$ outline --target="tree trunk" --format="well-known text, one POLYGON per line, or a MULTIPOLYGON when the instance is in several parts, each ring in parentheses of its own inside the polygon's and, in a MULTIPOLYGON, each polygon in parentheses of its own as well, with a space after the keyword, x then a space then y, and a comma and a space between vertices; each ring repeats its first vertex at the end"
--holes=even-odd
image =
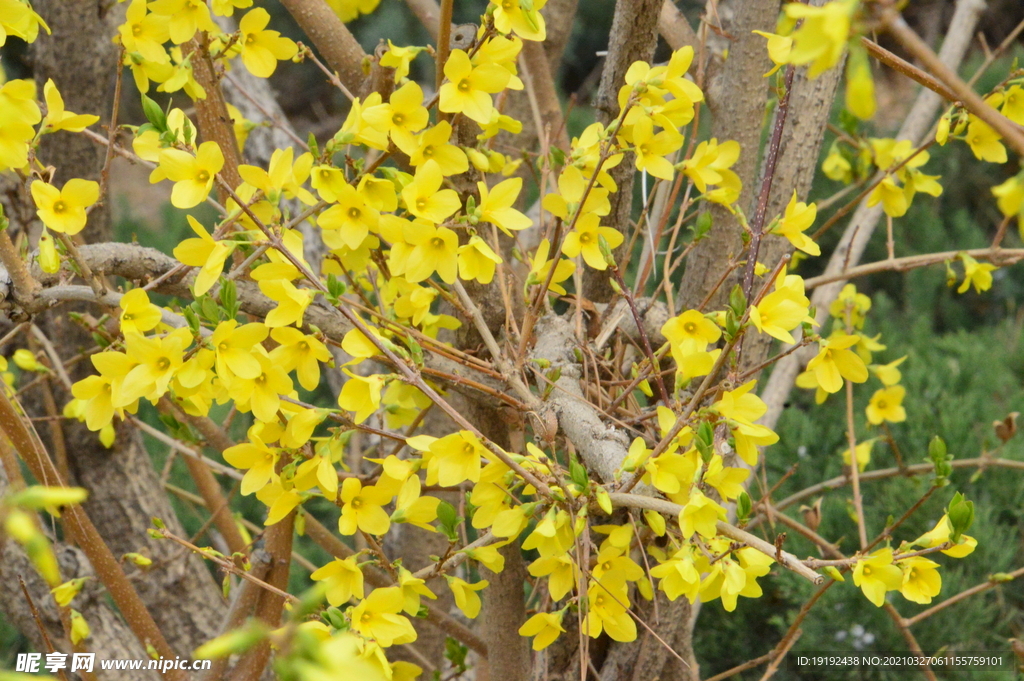
MULTIPOLYGON (((129 424, 120 426, 114 448, 106 449, 85 425, 72 420, 61 421, 60 439, 50 437, 50 452, 65 449, 71 482, 90 489, 90 496, 84 507, 113 553, 141 552, 155 561, 145 580, 136 581, 136 589, 171 646, 182 655, 189 655, 193 649, 215 635, 225 608, 219 589, 202 560, 167 542, 148 538, 151 517, 161 518, 173 534, 184 534, 138 434, 129 424)), ((33 47, 34 74, 40 87, 51 77, 64 97, 67 109, 79 113, 97 113, 106 119, 117 66, 118 51, 111 42, 119 12, 102 13, 109 3, 92 0, 38 0, 33 4, 54 32, 48 37, 42 34, 33 47)), ((60 184, 73 177, 99 180, 106 156, 104 149, 85 137, 61 132, 43 137, 39 158, 59 169, 60 184)), ((46 315, 35 322, 53 343, 58 355, 65 361, 95 343, 87 332, 71 320, 64 308, 59 313, 46 315)), ((94 209, 82 234, 87 241, 99 243, 112 240, 107 209, 94 209)), ((46 399, 38 389, 27 397, 26 407, 37 415, 47 415, 46 399)), ((46 390, 52 389, 58 412, 72 397, 65 386, 53 379, 46 390)), ((17 593, 3 592, 5 611, 23 610, 28 606, 17 593)), ((93 373, 88 362, 79 362, 69 372, 73 381, 93 373)), ((19 226, 28 233, 30 223, 19 226)), ((14 214, 32 215, 30 210, 14 214)))

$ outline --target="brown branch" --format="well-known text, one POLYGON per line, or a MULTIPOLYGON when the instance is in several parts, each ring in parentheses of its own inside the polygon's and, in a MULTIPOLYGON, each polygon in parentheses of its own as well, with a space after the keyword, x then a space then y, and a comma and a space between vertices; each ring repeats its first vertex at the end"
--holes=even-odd
POLYGON ((672 0, 664 0, 660 12, 658 22, 658 29, 660 34, 674 51, 686 46, 697 47, 698 41, 696 34, 685 17, 672 0))
MULTIPOLYGON (((286 601, 294 601, 295 597, 287 593, 296 511, 292 510, 287 516, 267 529, 264 535, 265 549, 270 556, 271 563, 266 580, 271 589, 265 589, 260 592, 255 608, 255 617, 272 629, 280 626, 281 614, 286 601)), ((243 656, 234 670, 231 677, 232 681, 246 681, 260 678, 270 657, 271 649, 270 642, 265 640, 261 642, 243 656)))
POLYGON ((897 11, 889 9, 883 16, 884 26, 902 46, 921 62, 952 90, 953 96, 952 101, 960 101, 968 110, 990 126, 1015 150, 1018 155, 1024 156, 1024 130, 993 108, 936 55, 931 49, 906 23, 897 11))
POLYGON ((929 74, 886 49, 866 37, 862 37, 861 42, 866 48, 869 54, 890 68, 912 79, 950 102, 959 101, 957 95, 939 80, 929 74))
MULTIPOLYGON (((214 141, 223 152, 224 164, 220 174, 235 188, 243 182, 237 168, 240 163, 240 154, 233 130, 233 126, 209 50, 209 41, 206 32, 200 32, 185 46, 184 51, 190 55, 195 79, 205 90, 206 98, 195 100, 196 121, 201 137, 206 141, 214 141)), ((226 196, 220 191, 219 196, 221 203, 226 203, 226 196)))
POLYGON ((363 70, 363 61, 367 56, 362 47, 345 25, 324 0, 281 0, 281 4, 285 7, 316 47, 332 70, 336 72, 342 83, 351 91, 358 92, 365 77, 363 70))
POLYGON ((975 259, 986 260, 1000 266, 1012 265, 1024 259, 1024 249, 1003 249, 997 247, 959 251, 950 251, 902 257, 864 264, 839 272, 805 279, 805 286, 808 290, 829 283, 846 280, 886 271, 907 271, 921 267, 942 263, 954 259, 961 253, 966 253, 975 259))
POLYGON ((439 39, 439 25, 440 9, 437 3, 433 0, 405 0, 407 5, 420 21, 429 34, 432 40, 437 44, 439 39))
MULTIPOLYGON (((65 506, 62 518, 65 529, 87 556, 97 575, 143 647, 152 646, 162 657, 174 659, 177 655, 167 642, 118 562, 80 505, 65 506)), ((31 426, 22 415, 24 411, 10 400, 5 390, 0 390, 0 427, 10 440, 38 482, 53 486, 66 486, 31 426)), ((164 677, 172 681, 187 681, 186 675, 180 670, 171 669, 162 671, 164 677)))

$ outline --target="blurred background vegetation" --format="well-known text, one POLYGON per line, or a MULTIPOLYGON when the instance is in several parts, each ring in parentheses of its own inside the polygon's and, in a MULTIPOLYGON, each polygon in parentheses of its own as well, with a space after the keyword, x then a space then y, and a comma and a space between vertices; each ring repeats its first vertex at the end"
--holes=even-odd
MULTIPOLYGON (((958 294, 948 286, 942 266, 908 273, 885 273, 857 281, 858 289, 874 301, 865 330, 888 347, 874 358, 878 364, 908 356, 903 366, 908 421, 890 427, 905 463, 925 461, 928 440, 939 434, 957 458, 970 458, 998 449, 998 456, 1024 461, 1024 435, 1001 446, 991 424, 1014 411, 1024 411, 1024 308, 1018 308, 1024 286, 1024 267, 1000 269, 990 292, 958 294)), ((893 223, 897 256, 988 246, 1000 219, 989 189, 1019 169, 978 163, 965 145, 955 143, 933 148, 925 172, 941 175, 945 193, 937 198, 919 196, 908 214, 893 223)), ((970 534, 978 539, 978 551, 963 560, 942 557, 943 598, 1024 564, 1024 473, 999 469, 955 471, 951 485, 932 496, 919 514, 898 531, 896 541, 912 539, 932 527, 956 489, 976 503, 977 517, 970 534)), ((702 608, 694 645, 705 678, 768 651, 775 645, 814 588, 785 571, 763 580, 764 599, 741 599, 735 613, 725 613, 717 601, 702 608)), ((846 449, 843 399, 835 396, 817 407, 810 391, 796 391, 778 426, 781 442, 766 452, 769 484, 795 469, 773 495, 775 500, 841 473, 841 452, 846 449)), ((1007 639, 1024 635, 1024 584, 1012 581, 951 608, 913 628, 925 651, 1010 651, 1007 639)), ((907 646, 887 614, 871 605, 850 582, 830 589, 802 625, 803 634, 789 656, 815 651, 903 651, 907 646)), ((169 206, 163 187, 149 187, 145 170, 118 162, 112 182, 117 237, 169 251, 189 232, 183 212, 169 206)), ((606 46, 615 0, 582 0, 559 80, 563 95, 572 101, 569 134, 577 134, 593 117, 588 104, 596 89, 601 64, 597 53, 606 46)), ((297 130, 325 139, 337 130, 346 112, 344 100, 311 65, 283 63, 271 81, 297 130)), ((383 0, 376 11, 350 25, 368 51, 389 37, 395 44, 428 44, 428 36, 401 0, 383 0)), ((890 515, 898 517, 928 489, 929 475, 864 483, 869 528, 877 532, 890 515)), ((876 122, 861 131, 872 136, 892 135, 912 99, 913 89, 891 73, 876 73, 882 109, 876 122)), ((824 494, 820 534, 850 551, 856 543, 856 525, 850 513, 848 488, 824 494)), ((996 45, 1024 14, 1024 2, 994 1, 981 25, 988 44, 996 45)), ((911 2, 908 14, 925 36, 937 41, 952 10, 952 1, 911 2)), ((167 447, 147 438, 156 468, 165 470, 167 483, 190 491, 192 481, 180 459, 168 462, 167 447)), ((2 54, 8 78, 30 74, 30 58, 18 41, 9 41, 2 54)), ((0 617, 0 668, 6 667, 27 644, 0 617)), ((876 384, 857 387, 858 439, 885 435, 867 424, 862 413, 876 384)), ((979 83, 983 90, 1003 79, 1023 50, 1015 46, 979 83)), ((186 501, 173 497, 182 522, 192 534, 203 529, 205 515, 186 501)), ((456 3, 456 22, 475 22, 486 4, 485 0, 461 0, 456 3)), ((122 114, 130 124, 143 122, 137 96, 128 77, 122 114)), ((266 3, 280 31, 301 41, 302 33, 278 4, 266 3)), ((867 470, 897 465, 891 446, 879 440, 867 470)), ((318 566, 330 559, 319 547, 301 537, 295 549, 318 566)), ((825 200, 843 187, 819 175, 809 200, 825 200)), ((433 82, 433 64, 423 55, 415 61, 411 76, 424 83, 433 82)), ((243 517, 259 525, 264 506, 251 497, 240 501, 243 517)), ((917 672, 874 670, 843 678, 903 679, 917 672)), ((797 555, 817 555, 812 545, 790 531, 786 547, 797 555)), ((779 671, 779 679, 837 678, 788 666, 779 671)), ((884 229, 878 230, 864 261, 886 258, 884 229)), ((825 258, 803 260, 798 272, 811 277, 823 268, 825 258)), ((308 572, 294 565, 292 591, 308 586, 308 572)), ((704 5, 688 0, 679 5, 695 24, 704 5)), ((906 618, 925 609, 896 596, 897 607, 906 618)), ((822 240, 823 252, 829 253, 844 225, 843 221, 822 240)), ((978 48, 961 71, 972 74, 984 57, 978 48)), ((1012 228, 1003 245, 1020 248, 1022 238, 1012 228)), ((988 672, 976 678, 1014 678, 1014 672, 988 672)), ((237 437, 244 434, 245 423, 240 418, 231 423, 237 437)), ((144 408, 144 418, 159 427, 156 411, 144 408)), ((818 214, 820 225, 843 201, 818 214)), ((331 400, 325 385, 313 400, 331 400)), ((738 678, 760 678, 760 669, 738 678)), ((766 528, 770 539, 779 528, 766 528)), ((307 509, 319 516, 315 502, 307 509)), ((210 414, 221 421, 227 413, 210 414)))

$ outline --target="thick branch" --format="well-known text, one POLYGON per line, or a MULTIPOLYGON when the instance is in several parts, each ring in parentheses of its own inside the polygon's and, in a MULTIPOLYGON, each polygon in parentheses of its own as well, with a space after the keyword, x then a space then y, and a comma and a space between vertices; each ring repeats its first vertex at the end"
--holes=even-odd
POLYGON ((323 56, 327 63, 338 75, 343 84, 351 91, 358 92, 365 77, 362 66, 364 60, 367 56, 362 47, 345 25, 324 0, 281 0, 281 4, 286 8, 323 56))
POLYGON ((658 29, 661 35, 673 50, 678 50, 685 46, 691 46, 696 49, 698 42, 696 34, 685 17, 672 0, 664 0, 660 12, 658 23, 658 29))

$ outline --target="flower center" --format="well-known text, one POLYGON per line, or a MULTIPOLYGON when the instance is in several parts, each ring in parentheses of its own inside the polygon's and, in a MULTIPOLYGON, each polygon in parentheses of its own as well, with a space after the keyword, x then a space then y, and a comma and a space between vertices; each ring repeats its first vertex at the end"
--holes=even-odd
POLYGON ((392 118, 392 121, 395 126, 399 126, 403 125, 404 121, 404 115, 400 113, 395 113, 392 118))
POLYGON ((863 574, 864 576, 868 576, 872 574, 872 570, 870 566, 865 566, 863 570, 863 574))
POLYGON ((67 206, 63 200, 57 200, 53 205, 52 209, 54 213, 61 214, 67 210, 67 206))
POLYGON ((143 33, 143 30, 140 24, 135 24, 133 25, 132 26, 132 34, 137 37, 143 33))
POLYGON ((226 353, 229 349, 229 345, 226 341, 225 342, 221 342, 218 346, 218 351, 222 353, 226 353))
POLYGON ((262 373, 255 379, 255 383, 261 386, 265 385, 267 380, 266 373, 262 373))
POLYGON ((695 322, 689 322, 684 324, 683 328, 686 333, 691 335, 695 335, 697 330, 695 322))
POLYGON ((353 509, 357 509, 361 508, 362 504, 361 500, 358 498, 354 498, 350 503, 350 504, 353 509))
POLYGON ((591 242, 592 238, 592 236, 588 233, 584 233, 579 236, 579 241, 582 243, 586 244, 591 242))
POLYGON ((255 41, 255 34, 248 34, 245 40, 245 44, 248 45, 252 45, 255 41))
POLYGON ((202 170, 196 175, 196 179, 200 182, 204 183, 210 180, 210 173, 206 170, 202 170))
POLYGON ((464 78, 458 83, 457 88, 460 92, 469 92, 471 89, 471 84, 468 78, 464 78))
POLYGON ((470 455, 474 453, 475 447, 470 443, 465 443, 462 448, 465 455, 470 455))
POLYGON ((430 242, 433 247, 439 249, 444 248, 444 240, 439 237, 433 237, 430 242))
POLYGON ((416 205, 417 209, 421 211, 425 209, 427 204, 427 200, 421 197, 416 200, 416 205))
POLYGON ((348 211, 348 216, 352 219, 357 219, 361 216, 361 211, 355 207, 351 207, 348 211))
POLYGON ((879 400, 877 404, 877 408, 881 410, 883 410, 887 408, 887 402, 884 400, 879 400))
POLYGON ((170 360, 165 357, 161 357, 157 362, 157 366, 159 370, 164 371, 168 369, 170 365, 170 360))
POLYGON ((422 155, 427 158, 433 157, 434 153, 434 149, 433 145, 427 145, 423 150, 422 155))

